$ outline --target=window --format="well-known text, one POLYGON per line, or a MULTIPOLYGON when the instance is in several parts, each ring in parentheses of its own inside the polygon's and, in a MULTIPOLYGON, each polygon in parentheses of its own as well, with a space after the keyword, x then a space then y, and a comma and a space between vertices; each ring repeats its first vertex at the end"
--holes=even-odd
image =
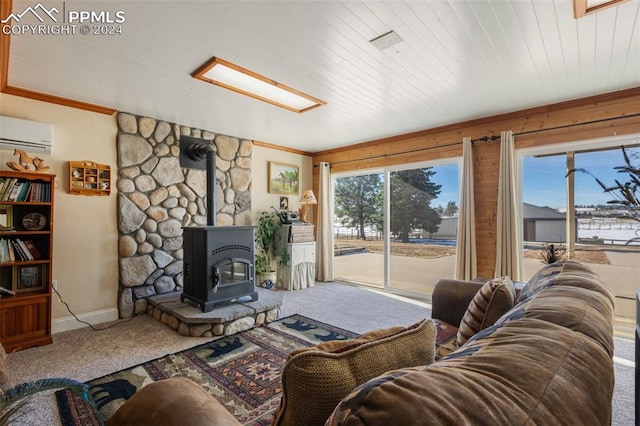
POLYGON ((632 135, 538 148, 532 148, 518 151, 522 172, 524 279, 529 279, 540 267, 552 244, 559 254, 586 264, 599 274, 610 286, 616 296, 616 317, 632 319, 635 315, 633 296, 639 281, 627 278, 640 276, 640 242, 628 243, 631 238, 640 236, 640 222, 629 217, 628 210, 610 201, 615 200, 614 193, 608 193, 597 183, 596 178, 607 186, 614 185, 616 179, 622 182, 629 180, 626 174, 617 172, 615 168, 625 164, 621 146, 624 146, 636 167, 640 162, 640 135, 632 135), (565 177, 570 169, 581 169, 589 173, 577 172, 565 177))

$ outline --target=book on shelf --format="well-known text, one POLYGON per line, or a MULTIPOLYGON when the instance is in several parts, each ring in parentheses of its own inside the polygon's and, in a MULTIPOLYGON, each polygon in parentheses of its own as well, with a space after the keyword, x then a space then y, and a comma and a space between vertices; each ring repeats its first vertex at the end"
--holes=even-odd
POLYGON ((33 182, 21 180, 18 178, 0 178, 0 202, 51 202, 50 193, 51 186, 50 182, 33 182))
POLYGON ((42 255, 35 244, 33 240, 27 240, 23 242, 33 258, 33 260, 38 260, 42 258, 42 255))
POLYGON ((14 252, 14 261, 24 261, 28 260, 28 258, 25 253, 24 253, 22 248, 16 240, 8 240, 8 246, 12 248, 14 252))
POLYGON ((7 201, 15 201, 23 185, 25 185, 25 182, 21 182, 17 181, 14 185, 12 189, 7 198, 7 201))
POLYGON ((9 262, 21 261, 30 259, 24 255, 22 248, 20 248, 15 240, 6 239, 2 238, 4 239, 0 239, 0 262, 4 263, 9 262))
POLYGON ((32 186, 31 193, 30 191, 30 196, 28 201, 33 202, 37 201, 37 200, 39 196, 39 190, 40 184, 38 183, 33 183, 32 186))
POLYGON ((0 239, 0 262, 4 263, 9 261, 8 248, 8 241, 5 239, 0 239))
POLYGON ((20 192, 16 198, 16 201, 24 201, 27 199, 27 195, 31 189, 31 185, 33 185, 29 182, 25 182, 20 189, 20 192))
POLYGON ((51 202, 50 191, 51 185, 47 182, 30 182, 30 189, 24 201, 35 202, 51 202))
POLYGON ((13 190, 14 187, 18 180, 17 178, 7 178, 7 183, 3 190, 1 200, 4 201, 8 201, 8 199, 13 190))
POLYGON ((8 249, 8 257, 10 262, 14 262, 16 259, 15 253, 13 245, 10 240, 6 240, 9 242, 7 243, 8 249))
POLYGON ((31 183, 27 182, 25 182, 22 186, 19 193, 18 194, 15 199, 16 202, 21 202, 25 201, 27 193, 28 193, 32 185, 31 183))
POLYGON ((30 184, 29 183, 28 188, 18 201, 30 201, 31 193, 33 186, 34 185, 30 184))
POLYGON ((0 180, 0 201, 2 198, 2 196, 8 184, 9 179, 7 178, 0 180))
POLYGON ((3 180, 2 178, 2 183, 0 186, 0 200, 2 200, 5 192, 11 180, 10 178, 4 178, 3 180))
POLYGON ((23 241, 18 238, 15 239, 17 240, 15 240, 26 258, 25 260, 34 260, 34 258, 24 241, 23 241))

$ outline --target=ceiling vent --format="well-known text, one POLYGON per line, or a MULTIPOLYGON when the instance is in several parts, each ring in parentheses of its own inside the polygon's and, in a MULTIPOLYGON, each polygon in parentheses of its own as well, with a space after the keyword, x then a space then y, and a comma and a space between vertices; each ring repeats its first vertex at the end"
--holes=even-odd
POLYGON ((381 51, 388 48, 393 46, 403 41, 401 37, 396 33, 392 30, 369 41, 372 44, 381 51))

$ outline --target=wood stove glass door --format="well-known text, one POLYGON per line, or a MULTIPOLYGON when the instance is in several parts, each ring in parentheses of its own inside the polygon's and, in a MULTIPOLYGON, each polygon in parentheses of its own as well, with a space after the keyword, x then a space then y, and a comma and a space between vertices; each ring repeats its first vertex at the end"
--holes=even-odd
POLYGON ((230 259, 224 259, 213 266, 213 288, 216 289, 218 285, 229 285, 243 282, 250 281, 252 276, 251 264, 248 260, 239 258, 232 258, 230 259))

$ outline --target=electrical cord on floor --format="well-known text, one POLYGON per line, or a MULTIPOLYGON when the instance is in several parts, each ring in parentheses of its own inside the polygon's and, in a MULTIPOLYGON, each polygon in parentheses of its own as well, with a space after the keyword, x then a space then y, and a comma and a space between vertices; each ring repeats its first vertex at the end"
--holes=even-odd
POLYGON ((92 330, 97 331, 103 331, 134 319, 137 315, 131 317, 117 322, 108 326, 99 328, 96 327, 90 323, 80 319, 76 315, 71 309, 67 302, 65 301, 55 287, 52 287, 53 291, 55 292, 58 297, 59 302, 63 304, 71 315, 79 322, 88 325, 92 330))

